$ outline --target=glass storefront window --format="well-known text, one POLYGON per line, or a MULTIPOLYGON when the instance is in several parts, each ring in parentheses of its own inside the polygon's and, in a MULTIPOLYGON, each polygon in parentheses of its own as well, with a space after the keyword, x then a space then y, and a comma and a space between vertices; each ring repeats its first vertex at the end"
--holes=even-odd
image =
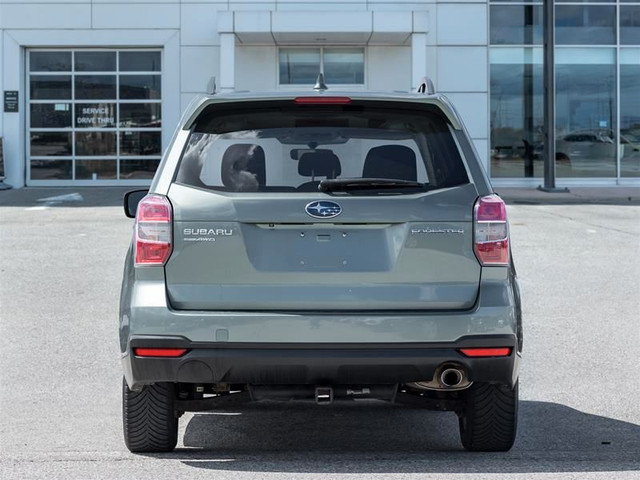
POLYGON ((157 51, 119 51, 119 70, 122 72, 161 72, 161 54, 157 51))
POLYGON ((543 101, 542 80, 543 57, 541 48, 491 48, 490 53, 490 118, 491 172, 493 177, 540 177, 543 173, 542 149, 543 101))
POLYGON ((124 103, 120 105, 120 114, 119 119, 121 127, 161 127, 161 105, 158 103, 124 103))
POLYGON ((136 159, 138 160, 120 160, 120 178, 125 179, 152 179, 155 172, 159 164, 159 160, 136 159))
POLYGON ((555 0, 555 3, 559 4, 562 3, 616 3, 616 0, 555 0))
POLYGON ((52 72, 71 71, 71 52, 44 52, 32 52, 30 58, 30 72, 52 72))
POLYGON ((76 156, 112 156, 116 155, 116 132, 95 131, 87 132, 78 132, 75 133, 75 152, 76 156))
POLYGON ((588 5, 557 5, 556 10, 556 45, 612 45, 616 43, 616 6, 588 5))
POLYGON ((116 103, 75 103, 75 122, 76 128, 110 128, 115 127, 116 111, 116 103))
POLYGON ((351 49, 328 49, 323 49, 323 59, 325 80, 330 83, 335 84, 364 84, 364 52, 361 48, 351 49))
MULTIPOLYGON (((556 174, 558 178, 599 178, 608 179, 640 176, 640 0, 555 0, 556 68, 555 98, 556 118, 556 174)), ((491 177, 516 178, 543 175, 543 107, 542 48, 527 48, 542 39, 542 1, 490 0, 490 153, 491 177)))
POLYGON ((102 71, 116 71, 116 52, 111 51, 101 52, 75 52, 75 71, 95 72, 102 71))
POLYGON ((117 161, 114 159, 108 160, 104 160, 76 160, 75 165, 76 179, 83 180, 115 180, 117 177, 117 161))
POLYGON ((279 72, 280 84, 293 85, 314 84, 320 70, 320 49, 280 49, 279 54, 279 72))
POLYGON ((325 81, 330 84, 364 85, 364 49, 360 48, 280 48, 279 53, 279 84, 284 85, 313 85, 319 73, 324 71, 325 81))
POLYGON ((623 45, 640 45, 640 5, 634 6, 625 6, 620 6, 620 43, 623 45))
POLYGON ((121 132, 120 141, 120 154, 130 156, 147 156, 160 155, 161 151, 161 136, 159 132, 129 131, 121 132))
POLYGON ((28 52, 27 80, 29 87, 27 99, 28 153, 28 181, 40 181, 55 185, 57 180, 72 181, 105 181, 137 179, 148 180, 152 178, 162 154, 161 106, 161 52, 148 50, 139 51, 107 49, 83 50, 33 50, 28 52))
POLYGON ((75 99, 116 99, 116 75, 75 75, 75 99))
POLYGON ((622 48, 620 52, 620 140, 619 144, 620 154, 620 173, 622 177, 640 177, 640 48, 622 48))
POLYGON ((616 177, 616 79, 615 48, 556 48, 556 172, 559 177, 616 177))
POLYGON ((71 103, 44 103, 42 104, 31 104, 30 109, 30 126, 33 128, 71 128, 71 103))
POLYGON ((71 180, 73 177, 73 164, 72 160, 60 160, 39 159, 35 160, 31 160, 29 164, 30 170, 30 177, 34 180, 44 180, 48 181, 53 180, 71 180))
POLYGON ((161 98, 161 79, 160 75, 120 75, 120 99, 157 99, 161 98))
POLYGON ((59 132, 32 132, 30 136, 30 153, 32 157, 39 156, 69 156, 72 154, 71 141, 71 133, 59 132))
POLYGON ((31 76, 30 85, 30 98, 33 99, 51 100, 58 99, 71 99, 72 94, 71 81, 71 76, 63 75, 40 75, 36 76, 31 76))
POLYGON ((542 5, 495 5, 490 7, 490 43, 494 45, 530 45, 542 43, 542 5))

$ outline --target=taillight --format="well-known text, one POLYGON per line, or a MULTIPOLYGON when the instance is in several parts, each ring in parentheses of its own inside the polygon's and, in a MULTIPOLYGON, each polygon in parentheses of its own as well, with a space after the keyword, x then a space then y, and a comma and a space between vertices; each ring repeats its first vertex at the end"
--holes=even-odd
POLYGON ((511 347, 499 347, 497 348, 464 348, 460 349, 460 352, 469 357, 502 357, 511 355, 511 347))
POLYGON ((181 348, 134 348, 134 355, 142 357, 155 357, 176 358, 181 356, 186 353, 187 349, 181 348))
POLYGON ((474 207, 474 249, 476 256, 482 265, 508 265, 509 261, 509 232, 506 211, 506 207, 504 201, 496 195, 491 195, 479 198, 474 207))
POLYGON ((152 194, 144 197, 138 205, 135 226, 135 241, 136 245, 135 264, 143 266, 164 265, 170 255, 172 247, 172 208, 166 197, 152 194))

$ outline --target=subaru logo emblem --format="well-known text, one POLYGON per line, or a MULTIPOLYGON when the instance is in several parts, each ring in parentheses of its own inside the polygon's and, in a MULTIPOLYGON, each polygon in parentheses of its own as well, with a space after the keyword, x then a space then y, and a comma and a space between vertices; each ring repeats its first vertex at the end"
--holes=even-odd
POLYGON ((332 218, 338 216, 342 212, 342 208, 337 203, 329 201, 315 201, 306 205, 305 209, 306 213, 312 217, 317 218, 332 218))

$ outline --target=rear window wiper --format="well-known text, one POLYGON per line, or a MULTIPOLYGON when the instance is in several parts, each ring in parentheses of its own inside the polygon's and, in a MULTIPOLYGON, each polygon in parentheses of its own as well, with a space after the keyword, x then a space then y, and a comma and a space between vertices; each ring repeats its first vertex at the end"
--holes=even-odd
POLYGON ((375 178, 341 178, 339 179, 326 179, 321 181, 318 186, 318 190, 323 192, 338 191, 366 190, 387 189, 402 189, 406 188, 411 189, 427 189, 428 184, 418 182, 399 179, 375 178))

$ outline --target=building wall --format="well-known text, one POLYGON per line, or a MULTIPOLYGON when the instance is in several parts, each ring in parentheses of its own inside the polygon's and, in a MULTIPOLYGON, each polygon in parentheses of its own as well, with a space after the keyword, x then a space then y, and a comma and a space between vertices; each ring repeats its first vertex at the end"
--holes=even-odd
MULTIPOLYGON (((341 12, 377 13, 373 20, 384 19, 387 25, 403 21, 402 12, 425 12, 424 16, 414 17, 414 30, 418 21, 422 32, 400 45, 394 40, 387 42, 384 31, 378 32, 380 42, 370 42, 366 49, 365 88, 387 90, 408 90, 414 87, 415 79, 426 74, 432 78, 437 90, 449 95, 461 113, 482 159, 487 166, 489 148, 487 2, 482 1, 413 2, 395 1, 284 0, 243 2, 235 0, 212 2, 203 0, 175 1, 151 1, 135 0, 125 3, 115 3, 109 0, 66 0, 62 2, 50 0, 0 0, 0 90, 18 90, 22 101, 19 114, 3 112, 0 116, 0 133, 4 138, 7 183, 19 188, 24 184, 26 163, 25 118, 25 50, 34 47, 159 47, 163 49, 162 108, 163 148, 167 145, 182 111, 196 94, 206 92, 210 79, 217 76, 219 86, 225 68, 219 28, 226 11, 291 12, 300 23, 311 25, 321 12, 331 12, 339 22, 341 12), (412 72, 412 65, 426 65, 426 72, 412 72), (412 42, 425 42, 416 47, 412 42)), ((260 90, 277 88, 277 45, 244 44, 236 41, 233 75, 236 89, 260 90)))

